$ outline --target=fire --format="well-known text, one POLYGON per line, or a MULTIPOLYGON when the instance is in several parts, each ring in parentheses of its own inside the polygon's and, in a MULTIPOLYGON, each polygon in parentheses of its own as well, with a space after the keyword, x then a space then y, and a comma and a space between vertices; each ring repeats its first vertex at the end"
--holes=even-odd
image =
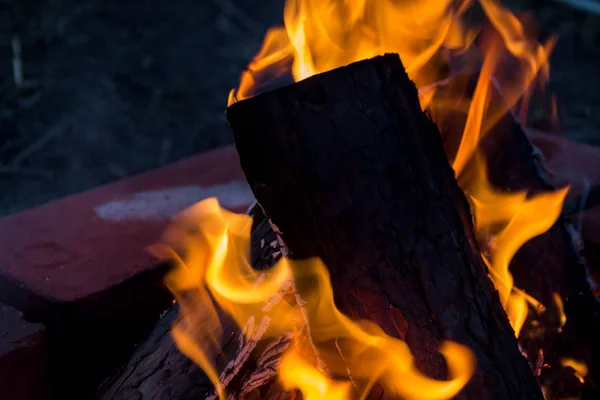
MULTIPOLYGON (((472 207, 476 236, 480 242, 483 258, 517 337, 531 310, 543 311, 544 305, 514 285, 509 265, 517 250, 530 239, 547 231, 559 216, 568 188, 530 196, 524 192, 504 192, 493 187, 488 178, 486 161, 479 149, 479 143, 504 114, 518 110, 523 123, 531 94, 537 83, 543 83, 549 73, 548 59, 555 42, 553 37, 543 44, 531 38, 522 20, 493 0, 286 0, 283 27, 273 27, 267 32, 261 49, 241 75, 239 87, 229 93, 229 104, 255 95, 278 79, 287 75, 298 81, 318 73, 384 53, 398 53, 419 90, 422 107, 435 111, 433 115, 442 119, 445 113, 459 111, 467 116, 460 143, 452 163, 456 176, 472 207), (437 84, 479 70, 478 82, 471 96, 462 88, 436 97, 437 84), (488 22, 482 26, 468 22, 467 13, 473 7, 481 7, 488 22), (491 96, 494 89, 502 96, 491 96)), ((172 330, 179 348, 203 368, 217 386, 220 380, 213 362, 223 333, 219 320, 219 308, 230 314, 240 327, 246 327, 249 321, 263 321, 247 335, 254 337, 272 337, 288 332, 309 331, 312 343, 299 343, 285 353, 278 370, 279 381, 286 388, 297 388, 307 399, 343 399, 354 396, 362 398, 376 381, 407 399, 448 399, 458 393, 473 373, 475 361, 469 350, 455 343, 445 343, 441 350, 447 361, 450 380, 437 381, 424 376, 414 367, 410 351, 404 342, 387 336, 373 324, 351 321, 335 308, 327 268, 318 260, 292 261, 283 259, 265 274, 253 270, 247 260, 250 218, 222 211, 214 199, 191 207, 168 231, 165 238, 173 247, 155 248, 163 255, 176 259, 178 266, 168 277, 167 282, 181 306, 182 317, 172 330), (287 292, 291 287, 301 301, 289 301, 287 292)), ((565 320, 559 296, 555 301, 563 325, 565 320)))
POLYGON ((497 191, 487 181, 486 166, 481 156, 478 152, 471 161, 476 165, 470 169, 471 176, 467 182, 468 194, 475 220, 475 233, 481 240, 487 238, 487 251, 482 255, 489 269, 491 279, 498 291, 501 302, 505 309, 517 337, 525 321, 528 311, 527 302, 537 310, 543 310, 544 306, 530 296, 514 287, 512 276, 509 271, 509 264, 517 250, 530 239, 547 231, 559 217, 568 187, 557 191, 537 194, 528 198, 524 192, 513 193, 497 191), (543 210, 543 216, 539 215, 543 210))
MULTIPOLYGON (((508 268, 513 255, 525 242, 549 229, 558 217, 568 188, 527 198, 527 193, 503 193, 491 186, 485 173, 485 161, 477 152, 479 142, 494 125, 521 100, 522 110, 526 109, 534 82, 543 82, 549 75, 548 59, 555 42, 553 37, 543 44, 529 37, 522 22, 496 0, 477 0, 496 34, 488 35, 466 23, 465 13, 476 2, 472 0, 406 0, 402 1, 348 0, 287 0, 284 12, 285 26, 271 29, 267 34, 262 48, 241 76, 239 88, 230 93, 229 104, 256 94, 275 78, 288 73, 297 81, 318 73, 387 52, 399 53, 409 75, 420 90, 422 106, 444 111, 463 111, 468 113, 463 133, 453 164, 457 177, 473 208, 476 235, 481 238, 494 234, 493 246, 487 246, 488 253, 484 257, 517 336, 528 314, 528 303, 541 310, 543 306, 523 292, 513 288, 513 280, 508 268), (474 49, 478 50, 483 58, 478 81, 467 110, 460 110, 465 91, 459 91, 443 98, 435 98, 435 83, 463 71, 450 71, 444 67, 474 49), (491 101, 491 91, 495 86, 503 96, 502 101, 491 101), (478 34, 483 44, 475 45, 478 34)), ((475 62, 467 63, 466 70, 473 67, 475 62)))
MULTIPOLYGON (((366 396, 374 383, 378 382, 391 392, 408 399, 438 400, 452 398, 462 389, 474 372, 475 361, 470 351, 457 343, 445 342, 440 350, 447 362, 450 380, 440 381, 426 377, 415 367, 410 350, 405 342, 388 336, 372 323, 351 321, 336 308, 327 268, 319 259, 294 261, 283 258, 266 273, 258 273, 249 264, 249 251, 251 218, 221 209, 216 199, 211 198, 197 204, 178 217, 164 235, 165 244, 154 248, 155 254, 175 260, 177 265, 165 280, 181 307, 182 319, 173 327, 173 336, 180 350, 203 368, 217 388, 221 384, 214 362, 223 334, 219 321, 218 309, 222 309, 234 319, 240 328, 246 327, 249 321, 263 320, 262 329, 246 330, 247 340, 278 337, 293 332, 311 332, 300 337, 308 340, 293 347, 284 354, 279 369, 279 379, 285 389, 298 389, 309 399, 347 399, 354 395, 361 399, 366 396), (285 296, 292 287, 296 296, 285 296), (338 376, 340 380, 333 380, 330 376, 338 376)), ((225 399, 225 388, 220 388, 220 397, 225 399)))
POLYGON ((467 10, 472 0, 379 1, 373 0, 286 0, 284 12, 284 27, 273 28, 267 32, 262 48, 249 65, 247 71, 242 74, 239 89, 230 93, 229 103, 255 95, 276 77, 291 72, 296 81, 337 67, 385 53, 398 53, 412 78, 418 86, 437 81, 442 76, 439 65, 431 65, 441 48, 459 51, 466 49, 475 39, 476 32, 468 29, 461 23, 461 17, 467 10))

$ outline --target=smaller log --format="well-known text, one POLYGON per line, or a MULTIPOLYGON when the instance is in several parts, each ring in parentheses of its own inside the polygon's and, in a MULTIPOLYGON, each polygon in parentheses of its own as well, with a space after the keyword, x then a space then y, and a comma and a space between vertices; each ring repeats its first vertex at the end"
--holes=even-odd
MULTIPOLYGON (((204 372, 194 363, 178 350, 170 331, 179 313, 179 307, 175 303, 165 313, 153 329, 148 339, 139 346, 127 363, 99 388, 95 397, 99 400, 124 400, 128 399, 147 400, 153 399, 172 400, 189 400, 208 397, 213 393, 214 387, 204 372)), ((249 212, 254 219, 251 240, 251 253, 252 265, 258 269, 264 269, 274 264, 281 253, 274 233, 259 207, 253 207, 249 212)), ((221 353, 216 361, 217 365, 223 368, 229 363, 238 350, 240 330, 224 317, 224 339, 221 353)), ((238 380, 230 386, 244 386, 238 380)))
MULTIPOLYGON (((510 270, 514 277, 516 286, 540 301, 546 308, 545 312, 534 311, 526 323, 520 336, 520 342, 540 383, 544 387, 546 399, 558 399, 583 396, 591 399, 600 398, 600 387, 598 342, 594 337, 600 337, 600 306, 594 300, 587 277, 587 265, 580 255, 579 241, 573 225, 576 221, 567 214, 559 218, 547 232, 526 242, 511 261, 510 270), (561 365, 561 359, 572 358, 585 362, 589 368, 589 373, 582 386, 571 368, 561 365), (559 306, 554 297, 558 294, 562 300, 567 322, 561 329, 559 306)), ((531 194, 554 190, 572 182, 564 177, 573 175, 573 168, 567 163, 562 163, 559 170, 553 171, 546 162, 546 157, 553 159, 560 150, 555 141, 544 140, 537 134, 533 134, 534 143, 542 147, 537 147, 531 142, 528 134, 519 123, 513 113, 507 112, 484 138, 480 146, 486 158, 490 180, 497 188, 507 191, 525 191, 531 194)), ((449 113, 446 108, 439 112, 434 108, 432 112, 434 120, 441 125, 445 151, 449 159, 453 160, 467 116, 459 112, 449 113)), ((500 104, 505 101, 498 87, 493 87, 489 94, 493 104, 500 104)), ((569 196, 565 206, 567 210, 577 209, 582 201, 575 196, 569 196)), ((439 85, 437 95, 444 96, 444 91, 452 91, 454 87, 439 85)), ((478 76, 458 76, 457 80, 477 81, 478 76)), ((581 157, 590 158, 589 151, 580 151, 581 157)), ((576 191, 582 182, 574 182, 576 191)))
MULTIPOLYGON (((533 364, 541 364, 533 358, 541 359, 545 367, 538 371, 539 381, 545 389, 547 399, 557 399, 572 395, 590 399, 600 397, 600 356, 597 338, 600 334, 600 306, 594 299, 588 280, 587 266, 576 245, 577 237, 571 219, 561 216, 547 232, 528 241, 516 254, 511 264, 516 286, 526 291, 544 304, 547 311, 538 315, 539 325, 532 324, 532 317, 524 328, 520 343, 530 356, 533 364), (589 371, 583 386, 574 375, 574 370, 561 364, 567 357, 585 362, 589 371), (564 326, 560 327, 559 307, 555 299, 557 294, 562 300, 566 321, 564 326), (543 351, 543 357, 536 356, 543 351)), ((482 143, 489 160, 491 178, 497 187, 512 191, 527 191, 532 194, 553 190, 557 187, 552 180, 551 173, 540 150, 533 146, 525 131, 509 112, 482 143)))

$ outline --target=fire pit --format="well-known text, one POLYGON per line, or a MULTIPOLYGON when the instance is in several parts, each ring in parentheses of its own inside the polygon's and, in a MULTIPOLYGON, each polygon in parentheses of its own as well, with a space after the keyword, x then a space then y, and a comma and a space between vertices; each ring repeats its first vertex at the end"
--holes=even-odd
POLYGON ((550 169, 544 155, 559 161, 557 146, 526 126, 528 105, 540 96, 554 39, 542 43, 528 35, 529 27, 494 0, 477 1, 486 18, 479 24, 468 18, 473 1, 342 1, 287 0, 284 15, 285 26, 268 30, 262 48, 242 74, 239 87, 230 93, 226 115, 232 129, 241 166, 257 202, 243 215, 224 210, 216 198, 208 198, 179 213, 150 252, 171 266, 164 280, 176 301, 129 361, 96 392, 99 399, 153 398, 260 399, 555 399, 600 397, 600 304, 595 297, 597 273, 584 260, 595 255, 593 242, 581 236, 587 199, 596 189, 577 187, 569 194, 574 179, 550 169))

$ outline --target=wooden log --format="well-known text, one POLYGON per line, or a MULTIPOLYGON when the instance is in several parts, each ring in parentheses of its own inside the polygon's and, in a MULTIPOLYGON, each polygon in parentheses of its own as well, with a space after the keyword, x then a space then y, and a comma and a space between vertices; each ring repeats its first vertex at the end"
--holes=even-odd
MULTIPOLYGON (((550 230, 526 243, 515 256, 511 268, 517 286, 524 289, 543 303, 548 310, 539 316, 537 327, 530 323, 526 325, 520 342, 532 355, 542 349, 545 367, 540 372, 540 383, 546 388, 546 399, 564 398, 568 395, 579 395, 590 399, 600 397, 600 347, 597 339, 600 335, 600 306, 595 300, 587 279, 587 267, 576 246, 578 235, 569 219, 561 216, 550 230), (576 359, 586 364, 589 371, 582 386, 570 367, 561 365, 563 359, 576 359), (562 299, 566 322, 559 330, 556 295, 562 299)), ((508 114, 491 134, 482 143, 490 161, 491 180, 499 187, 510 191, 527 190, 532 194, 555 189, 543 157, 531 143, 522 127, 508 114)))
POLYGON ((441 341, 448 339, 467 345, 477 357, 477 369, 472 379, 457 397, 461 399, 542 399, 541 392, 526 361, 520 353, 512 330, 487 274, 474 238, 469 207, 444 154, 438 129, 420 109, 416 88, 407 76, 397 55, 385 55, 317 75, 295 84, 233 104, 227 111, 227 117, 233 129, 242 167, 257 199, 277 229, 291 256, 296 258, 321 257, 330 270, 336 304, 347 316, 374 321, 388 334, 406 341, 414 354, 418 368, 432 378, 446 378, 446 366, 438 351, 441 341))
MULTIPOLYGON (((156 325, 147 340, 139 346, 127 363, 99 388, 95 397, 100 400, 123 400, 128 399, 147 400, 151 399, 174 400, 189 400, 208 397, 213 391, 213 385, 201 369, 179 351, 170 332, 179 312, 179 308, 176 303, 165 314, 156 325)), ((280 253, 276 235, 268 223, 259 207, 253 207, 249 213, 254 219, 251 240, 251 249, 252 265, 259 270, 273 265, 280 253)), ((238 350, 239 329, 228 323, 224 328, 223 350, 216 361, 218 366, 224 367, 238 350)), ((228 321, 225 317, 221 321, 228 321)))
MULTIPOLYGON (((600 306, 594 299, 588 281, 585 261, 580 255, 577 234, 569 218, 561 216, 549 230, 525 243, 516 254, 510 265, 510 271, 514 275, 515 285, 541 302, 547 310, 542 313, 534 310, 524 327, 519 339, 542 386, 547 400, 581 397, 591 399, 600 397, 600 347, 596 338, 600 336, 600 306), (571 367, 562 365, 563 359, 574 359, 586 363, 589 372, 582 384, 571 367), (566 323, 561 327, 559 307, 565 309, 566 323), (563 301, 562 307, 555 300, 557 294, 563 301)), ((511 112, 507 112, 483 139, 480 146, 486 158, 490 179, 494 186, 505 191, 525 191, 531 194, 554 190, 557 184, 563 185, 569 181, 553 179, 553 172, 548 168, 544 154, 552 155, 553 149, 546 146, 541 150, 532 144, 526 132, 511 112)), ((434 118, 442 127, 442 134, 446 155, 453 160, 467 116, 458 112, 449 113, 447 108, 439 112, 434 108, 432 112, 434 118)), ((493 87, 489 94, 491 104, 501 104, 505 101, 499 88, 493 87)), ((581 203, 577 198, 565 204, 570 212, 581 203)), ((453 87, 438 87, 438 95, 444 96, 444 90, 452 91, 453 87)), ((476 80, 477 76, 463 79, 476 80)), ((564 171, 556 171, 559 175, 564 171)))

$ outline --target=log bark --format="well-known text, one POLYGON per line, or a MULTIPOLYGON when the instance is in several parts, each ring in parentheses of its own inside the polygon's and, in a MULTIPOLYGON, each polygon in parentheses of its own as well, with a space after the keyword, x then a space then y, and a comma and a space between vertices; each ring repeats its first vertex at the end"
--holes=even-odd
POLYGON ((336 303, 341 311, 357 319, 370 319, 387 333, 406 341, 414 354, 418 367, 428 375, 440 379, 447 377, 445 363, 437 351, 442 340, 452 340, 467 345, 477 357, 477 372, 457 398, 464 399, 542 399, 541 392, 518 345, 503 309, 488 277, 473 235, 469 207, 448 163, 436 125, 421 111, 415 86, 409 79, 397 55, 388 55, 359 62, 235 104, 228 108, 227 117, 233 129, 242 167, 257 199, 278 231, 291 256, 296 258, 321 257, 330 270, 336 303))
MULTIPOLYGON (((147 340, 140 345, 127 363, 99 388, 95 397, 100 400, 148 400, 152 399, 171 400, 193 400, 210 396, 214 389, 212 383, 200 368, 178 350, 170 331, 179 313, 179 307, 175 303, 163 316, 153 329, 147 340)), ((251 240, 251 251, 252 265, 258 269, 264 269, 273 265, 280 253, 276 235, 258 207, 253 207, 249 213, 254 219, 251 240)), ((221 354, 216 362, 222 369, 238 350, 240 330, 229 323, 224 329, 225 334, 221 354)))

